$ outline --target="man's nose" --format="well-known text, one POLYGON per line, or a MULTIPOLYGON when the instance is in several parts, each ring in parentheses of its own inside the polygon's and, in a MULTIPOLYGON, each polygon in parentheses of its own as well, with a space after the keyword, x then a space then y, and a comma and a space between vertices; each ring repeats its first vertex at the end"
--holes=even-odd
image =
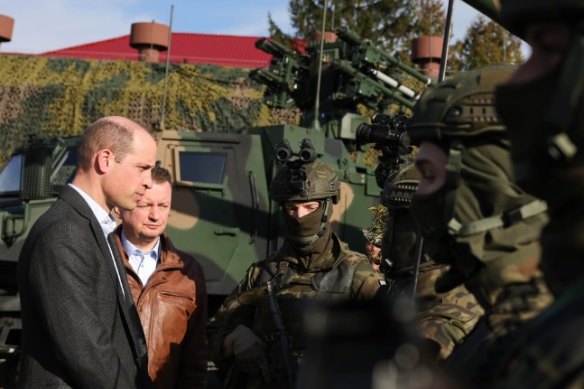
POLYGON ((143 179, 143 184, 147 189, 151 189, 153 185, 152 175, 151 170, 149 171, 147 171, 143 179))
POLYGON ((152 220, 158 220, 160 217, 160 209, 156 206, 152 206, 150 207, 149 218, 152 220))
POLYGON ((305 216, 310 213, 308 210, 301 208, 297 210, 297 217, 300 218, 304 217, 305 216))

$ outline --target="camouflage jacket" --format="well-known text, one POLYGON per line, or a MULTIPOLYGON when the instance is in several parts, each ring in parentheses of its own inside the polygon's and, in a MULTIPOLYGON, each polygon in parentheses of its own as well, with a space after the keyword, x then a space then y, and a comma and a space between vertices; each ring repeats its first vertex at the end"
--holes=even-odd
MULTIPOLYGON (((440 359, 445 359, 451 354, 453 350, 473 329, 484 311, 475 298, 464 286, 459 286, 448 292, 440 294, 434 291, 434 287, 437 279, 448 270, 448 266, 429 262, 420 266, 416 291, 416 321, 418 325, 418 333, 425 339, 432 341, 437 346, 440 359)), ((391 292, 393 296, 411 293, 413 274, 413 268, 407 268, 388 274, 388 282, 391 286, 391 292)))
POLYGON ((514 284, 505 286, 492 307, 487 310, 473 331, 460 346, 456 348, 445 364, 462 380, 473 387, 490 387, 497 373, 506 362, 503 356, 507 353, 510 346, 517 339, 522 337, 528 323, 544 311, 554 299, 541 278, 535 278, 531 282, 514 284))
POLYGON ((544 313, 525 324, 523 330, 506 340, 504 352, 499 355, 501 362, 495 372, 492 388, 516 388, 520 387, 539 388, 584 388, 584 338, 581 333, 584 326, 584 283, 581 281, 556 300, 544 313))
MULTIPOLYGON (((267 281, 274 281, 276 285, 276 296, 280 307, 282 319, 291 344, 292 351, 297 367, 301 360, 306 347, 302 325, 303 312, 307 305, 319 299, 347 298, 360 299, 372 298, 383 281, 381 275, 374 271, 364 255, 352 251, 333 233, 332 238, 332 249, 325 253, 315 262, 307 263, 291 255, 293 251, 286 246, 272 257, 252 265, 248 270, 244 278, 222 305, 214 317, 210 320, 208 328, 210 357, 223 373, 233 365, 233 358, 226 358, 223 354, 223 340, 237 325, 242 324, 250 328, 269 346, 269 336, 274 330, 274 319, 270 309, 264 286, 267 281)), ((271 385, 259 382, 257 377, 248 377, 247 382, 243 387, 253 388, 270 387, 271 385)))

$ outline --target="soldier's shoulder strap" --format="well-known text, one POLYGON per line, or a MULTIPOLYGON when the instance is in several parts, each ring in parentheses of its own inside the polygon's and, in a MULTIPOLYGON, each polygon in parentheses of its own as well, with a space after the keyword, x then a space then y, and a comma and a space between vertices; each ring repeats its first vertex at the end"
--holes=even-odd
POLYGON ((346 244, 337 239, 333 248, 333 254, 337 257, 333 264, 333 268, 327 272, 317 274, 314 278, 314 285, 319 292, 346 294, 350 294, 353 279, 356 269, 363 260, 367 261, 366 257, 356 252, 349 250, 346 244))
POLYGON ((277 252, 272 255, 265 260, 260 263, 262 271, 259 277, 259 285, 263 285, 270 281, 274 279, 279 278, 287 272, 289 266, 289 262, 285 260, 285 256, 281 252, 277 252))
POLYGON ((524 220, 547 211, 547 203, 541 200, 534 200, 534 201, 514 209, 504 212, 504 213, 481 219, 464 225, 460 224, 456 219, 452 218, 448 224, 449 232, 452 235, 460 237, 465 237, 497 228, 506 228, 524 220))

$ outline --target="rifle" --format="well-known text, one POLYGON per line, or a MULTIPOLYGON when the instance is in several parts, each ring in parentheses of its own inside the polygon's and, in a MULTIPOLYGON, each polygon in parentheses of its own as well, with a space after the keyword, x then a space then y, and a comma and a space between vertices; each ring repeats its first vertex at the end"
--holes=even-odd
POLYGON ((276 382, 273 388, 292 389, 295 387, 294 382, 294 376, 295 366, 292 357, 291 348, 282 319, 280 308, 276 297, 274 293, 274 288, 271 280, 266 282, 267 292, 270 307, 276 330, 266 339, 269 346, 269 354, 271 369, 276 382))

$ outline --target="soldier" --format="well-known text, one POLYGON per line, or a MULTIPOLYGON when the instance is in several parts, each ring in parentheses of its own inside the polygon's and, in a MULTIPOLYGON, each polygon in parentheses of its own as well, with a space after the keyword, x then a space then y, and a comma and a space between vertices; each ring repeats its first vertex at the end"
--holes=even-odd
POLYGON ((542 255, 541 266, 545 279, 556 299, 555 303, 542 315, 529 324, 519 341, 508 347, 505 367, 501 371, 497 387, 528 387, 533 388, 584 387, 584 338, 581 333, 584 323, 584 251, 583 226, 584 189, 582 175, 584 139, 584 107, 582 74, 584 67, 583 37, 584 2, 580 0, 505 0, 501 5, 501 23, 529 43, 532 49, 530 57, 525 64, 519 67, 506 84, 497 88, 496 101, 497 110, 507 126, 512 142, 512 157, 515 165, 518 182, 546 201, 549 207, 550 221, 542 233, 542 255))
POLYGON ((383 261, 387 282, 390 287, 390 295, 395 296, 404 295, 410 297, 416 284, 416 319, 420 336, 432 342, 440 359, 446 359, 453 350, 472 330, 483 313, 482 309, 472 294, 471 295, 462 284, 449 291, 435 291, 436 280, 448 271, 448 265, 438 264, 427 255, 422 255, 416 271, 416 255, 415 251, 417 235, 415 226, 409 210, 412 195, 416 190, 420 179, 419 174, 412 162, 413 156, 417 153, 415 148, 403 166, 386 180, 382 194, 382 202, 388 209, 386 230, 383 238, 382 253, 387 260, 383 261))
POLYGON ((494 87, 509 77, 514 68, 509 66, 495 66, 462 73, 447 80, 424 95, 414 109, 414 115, 409 127, 411 139, 422 143, 415 163, 421 175, 417 192, 412 199, 411 211, 424 237, 424 246, 427 253, 438 262, 449 264, 452 268, 436 281, 436 291, 445 291, 463 283, 484 308, 485 314, 475 329, 454 352, 449 359, 451 367, 458 368, 460 376, 469 378, 474 388, 487 382, 492 371, 489 364, 497 360, 506 336, 520 328, 525 321, 539 315, 551 302, 552 298, 545 285, 538 267, 540 252, 538 237, 547 219, 545 203, 526 193, 513 183, 508 137, 494 110, 494 87))
POLYGON ((365 245, 365 252, 374 270, 378 271, 380 270, 381 256, 381 247, 384 234, 386 229, 387 209, 384 205, 379 204, 368 208, 373 217, 371 226, 362 230, 366 240, 365 245))
POLYGON ((318 160, 306 163, 298 159, 286 164, 274 177, 270 190, 270 197, 281 205, 287 230, 284 246, 274 255, 251 266, 243 279, 222 305, 209 324, 209 338, 210 356, 221 370, 229 369, 225 383, 226 387, 260 388, 291 387, 306 346, 302 321, 306 303, 311 300, 341 298, 364 299, 373 298, 383 278, 372 269, 366 257, 350 250, 332 230, 330 222, 333 206, 339 199, 340 185, 337 175, 330 167, 318 160), (286 339, 290 339, 291 357, 285 349, 275 349, 279 331, 277 323, 281 318, 285 327, 286 339), (274 312, 273 301, 266 294, 267 282, 273 283, 281 316, 274 312), (283 358, 293 363, 280 363, 283 358))

